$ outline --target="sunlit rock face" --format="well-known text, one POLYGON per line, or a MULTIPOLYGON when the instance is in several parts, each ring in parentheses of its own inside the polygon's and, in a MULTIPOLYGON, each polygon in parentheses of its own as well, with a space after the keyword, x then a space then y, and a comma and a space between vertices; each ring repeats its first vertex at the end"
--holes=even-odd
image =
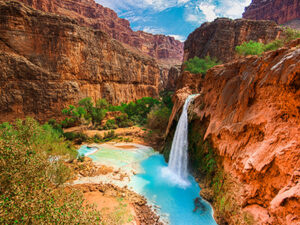
MULTIPOLYGON (((279 24, 290 24, 290 22, 295 20, 300 20, 300 1, 298 0, 252 0, 252 2, 249 7, 246 7, 243 16, 243 18, 249 19, 260 20, 272 20, 278 23, 279 24)), ((293 22, 292 27, 300 29, 300 23, 295 23, 293 22)))
MULTIPOLYGON (((233 185, 240 188, 236 189, 237 203, 244 211, 252 214, 257 224, 300 224, 300 171, 300 128, 300 38, 289 45, 276 51, 264 53, 262 57, 251 56, 212 68, 207 73, 205 78, 185 72, 173 100, 175 105, 170 120, 170 125, 182 106, 187 96, 192 93, 200 93, 200 97, 196 97, 191 110, 194 120, 202 121, 206 129, 205 137, 210 138, 221 161, 221 165, 225 173, 237 180, 233 185)), ((230 222, 231 214, 226 219, 230 222)))
POLYGON ((110 37, 106 33, 86 27, 79 26, 76 20, 66 17, 34 10, 17 1, 0 1, 0 92, 0 121, 6 121, 25 116, 34 116, 40 120, 44 120, 61 115, 61 109, 70 104, 75 104, 79 99, 90 96, 94 99, 103 98, 114 104, 135 100, 146 96, 157 97, 159 92, 160 69, 156 61, 148 56, 143 56, 127 49, 120 43, 110 37))
POLYGON ((135 32, 130 28, 130 24, 128 20, 119 18, 116 12, 97 3, 93 0, 18 0, 36 9, 57 14, 68 16, 75 19, 79 24, 102 30, 108 34, 113 38, 145 54, 155 58, 166 64, 174 65, 181 63, 183 55, 183 43, 176 40, 172 37, 161 35, 154 35, 141 31, 135 32))
POLYGON ((202 24, 202 25, 189 35, 184 44, 184 59, 185 61, 194 57, 204 58, 206 55, 217 59, 223 62, 228 62, 239 57, 236 53, 235 47, 251 40, 267 43, 279 37, 281 32, 281 28, 277 26, 275 22, 271 21, 260 21, 239 19, 233 20, 226 18, 219 18, 214 21, 202 24))

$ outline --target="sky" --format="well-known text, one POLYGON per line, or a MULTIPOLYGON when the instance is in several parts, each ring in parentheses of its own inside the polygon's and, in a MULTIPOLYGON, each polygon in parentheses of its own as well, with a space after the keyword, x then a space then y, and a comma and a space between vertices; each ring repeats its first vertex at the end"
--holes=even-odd
POLYGON ((155 34, 163 34, 175 37, 178 40, 184 41, 188 35, 203 23, 212 21, 218 17, 241 18, 244 8, 250 4, 252 0, 95 0, 102 5, 112 9, 117 12, 119 17, 129 20, 131 24, 131 28, 136 31, 139 30, 155 34))

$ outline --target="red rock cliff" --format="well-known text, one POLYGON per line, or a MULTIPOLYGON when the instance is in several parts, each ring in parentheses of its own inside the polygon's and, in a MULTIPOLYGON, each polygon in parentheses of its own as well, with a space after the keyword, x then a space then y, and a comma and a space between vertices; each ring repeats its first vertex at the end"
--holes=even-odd
MULTIPOLYGON (((252 2, 249 7, 246 7, 243 16, 243 18, 249 19, 260 20, 272 20, 278 23, 279 24, 284 24, 291 21, 296 20, 300 20, 300 0, 252 0, 252 2)), ((300 24, 297 25, 299 26, 294 28, 300 28, 300 24)))
MULTIPOLYGON (((17 1, 0 1, 0 113, 0 121, 8 121, 19 117, 34 116, 41 120, 59 116, 62 108, 69 104, 73 104, 81 98, 89 96, 95 98, 105 98, 112 103, 128 102, 146 96, 158 97, 160 73, 159 67, 153 58, 141 56, 124 48, 122 44, 111 38, 104 32, 86 27, 79 26, 75 20, 65 17, 34 10, 17 1)), ((51 8, 52 4, 46 6, 51 8)))
POLYGON ((275 22, 269 21, 260 21, 239 19, 233 20, 226 18, 219 18, 212 22, 203 24, 188 36, 188 38, 184 44, 184 61, 185 61, 196 56, 203 58, 208 55, 212 57, 215 57, 223 62, 228 62, 234 59, 239 58, 235 51, 235 47, 246 41, 259 41, 264 43, 269 42, 277 38, 280 34, 281 28, 277 26, 275 22))
POLYGON ((137 49, 165 63, 172 64, 180 64, 183 56, 183 43, 176 40, 172 37, 161 35, 154 35, 140 31, 134 32, 130 27, 129 20, 119 18, 113 10, 106 8, 92 0, 18 0, 23 2, 36 9, 57 14, 68 16, 77 20, 80 24, 89 26, 95 29, 99 29, 109 34, 110 36, 119 41, 137 49))
MULTIPOLYGON (((210 139, 215 149, 217 158, 221 159, 219 167, 223 170, 227 177, 231 177, 231 182, 226 186, 224 182, 220 188, 225 192, 215 193, 217 198, 224 198, 223 205, 223 215, 229 224, 248 224, 243 213, 251 213, 254 224, 260 225, 269 224, 295 225, 300 223, 300 89, 300 38, 291 45, 273 52, 265 53, 262 57, 252 56, 212 68, 207 73, 203 80, 200 75, 184 73, 182 81, 174 97, 175 105, 169 125, 171 125, 172 121, 188 95, 192 93, 200 93, 190 108, 190 113, 194 115, 192 124, 200 124, 205 130, 205 138, 210 139), (233 211, 238 208, 242 209, 237 213, 233 211), (235 209, 233 205, 239 206, 235 209), (226 211, 227 206, 230 210, 226 211)), ((223 182, 222 178, 219 182, 223 182)))

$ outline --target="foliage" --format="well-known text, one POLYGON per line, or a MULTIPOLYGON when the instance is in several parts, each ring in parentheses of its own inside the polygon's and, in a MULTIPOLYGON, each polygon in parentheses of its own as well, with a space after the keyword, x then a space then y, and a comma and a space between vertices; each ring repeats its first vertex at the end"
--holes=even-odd
POLYGON ((169 121, 169 117, 171 113, 170 109, 167 107, 163 105, 161 106, 155 106, 150 112, 147 117, 147 127, 153 130, 159 130, 162 132, 164 132, 167 126, 169 121))
POLYGON ((41 126, 38 122, 28 117, 26 120, 18 120, 13 124, 5 123, 0 125, 0 209, 0 224, 95 224, 100 222, 100 216, 89 206, 83 205, 82 196, 78 193, 71 190, 67 192, 60 186, 68 177, 69 172, 60 159, 65 157, 70 158, 73 154, 73 150, 70 148, 50 125, 41 126))
POLYGON ((282 38, 278 39, 275 40, 266 44, 261 43, 252 41, 252 40, 248 42, 245 42, 241 45, 236 47, 236 51, 241 55, 261 55, 263 52, 276 50, 281 47, 282 47, 287 43, 298 38, 300 38, 300 31, 287 27, 284 27, 282 38))
POLYGON ((116 119, 117 126, 121 128, 129 127, 133 125, 133 122, 131 121, 126 113, 124 113, 122 114, 114 119, 116 119))
POLYGON ((195 57, 185 62, 186 67, 185 70, 195 74, 206 74, 207 70, 221 63, 214 58, 209 57, 211 56, 207 56, 203 59, 201 59, 196 56, 195 57))
POLYGON ((287 43, 293 40, 300 38, 300 31, 298 30, 293 29, 289 27, 285 27, 284 30, 283 35, 284 33, 284 42, 287 43))
POLYGON ((87 135, 81 132, 77 133, 78 132, 67 132, 62 135, 67 139, 67 140, 75 142, 77 144, 82 144, 83 142, 87 142, 89 139, 87 135))
POLYGON ((151 110, 153 106, 160 104, 160 102, 156 99, 149 97, 145 97, 141 99, 140 99, 135 102, 131 102, 125 106, 124 111, 128 116, 130 120, 131 120, 137 124, 143 125, 146 123, 147 119, 147 115, 151 110))
POLYGON ((118 127, 117 123, 116 125, 116 120, 112 119, 111 120, 107 120, 105 126, 104 125, 104 130, 106 130, 117 129, 118 127))
POLYGON ((271 51, 276 50, 281 47, 284 46, 284 41, 281 39, 277 39, 265 45, 264 46, 264 51, 271 51))
POLYGON ((251 40, 249 42, 245 42, 241 44, 243 45, 236 46, 236 51, 241 55, 247 56, 248 55, 261 55, 264 51, 264 45, 263 43, 255 42, 251 40))
POLYGON ((163 92, 161 92, 160 95, 162 98, 162 104, 163 104, 171 111, 172 111, 173 105, 172 99, 172 95, 174 94, 173 92, 165 91, 163 92))
POLYGON ((118 135, 116 135, 114 130, 109 131, 104 133, 103 141, 105 142, 110 141, 118 137, 118 135))

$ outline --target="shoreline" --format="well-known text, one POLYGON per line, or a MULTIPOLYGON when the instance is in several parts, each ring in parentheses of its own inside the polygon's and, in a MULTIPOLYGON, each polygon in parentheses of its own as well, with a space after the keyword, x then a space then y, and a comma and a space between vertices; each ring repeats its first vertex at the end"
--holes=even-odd
MULTIPOLYGON (((150 205, 149 206, 147 200, 144 196, 140 195, 133 191, 125 187, 122 188, 112 184, 97 184, 93 183, 89 184, 79 184, 67 186, 69 188, 73 188, 81 191, 84 195, 87 202, 86 194, 91 193, 97 193, 102 194, 107 197, 116 198, 124 198, 133 208, 135 213, 134 218, 135 223, 127 223, 130 224, 135 224, 140 225, 144 224, 163 225, 165 224, 160 221, 160 216, 156 214, 150 205)), ((89 201, 89 203, 97 204, 97 201, 89 201)))
POLYGON ((163 225, 167 223, 161 221, 161 215, 156 210, 155 206, 147 201, 146 197, 136 193, 133 189, 128 187, 130 181, 130 177, 137 173, 138 169, 133 168, 129 171, 112 166, 104 165, 106 164, 93 161, 93 159, 89 157, 90 154, 94 154, 101 150, 101 147, 110 147, 114 149, 129 150, 137 149, 140 147, 152 148, 152 147, 133 142, 107 142, 102 144, 92 143, 84 143, 77 147, 84 146, 97 149, 92 153, 85 155, 85 159, 82 163, 75 161, 78 165, 78 167, 83 167, 88 171, 78 173, 75 180, 74 178, 67 186, 69 188, 74 188, 83 192, 85 200, 89 203, 95 204, 99 207, 103 203, 99 201, 95 201, 94 199, 105 199, 112 204, 119 198, 124 198, 129 208, 134 211, 134 215, 135 223, 124 223, 127 225, 140 225, 144 224, 163 225), (94 195, 93 200, 89 199, 88 195, 94 195))

